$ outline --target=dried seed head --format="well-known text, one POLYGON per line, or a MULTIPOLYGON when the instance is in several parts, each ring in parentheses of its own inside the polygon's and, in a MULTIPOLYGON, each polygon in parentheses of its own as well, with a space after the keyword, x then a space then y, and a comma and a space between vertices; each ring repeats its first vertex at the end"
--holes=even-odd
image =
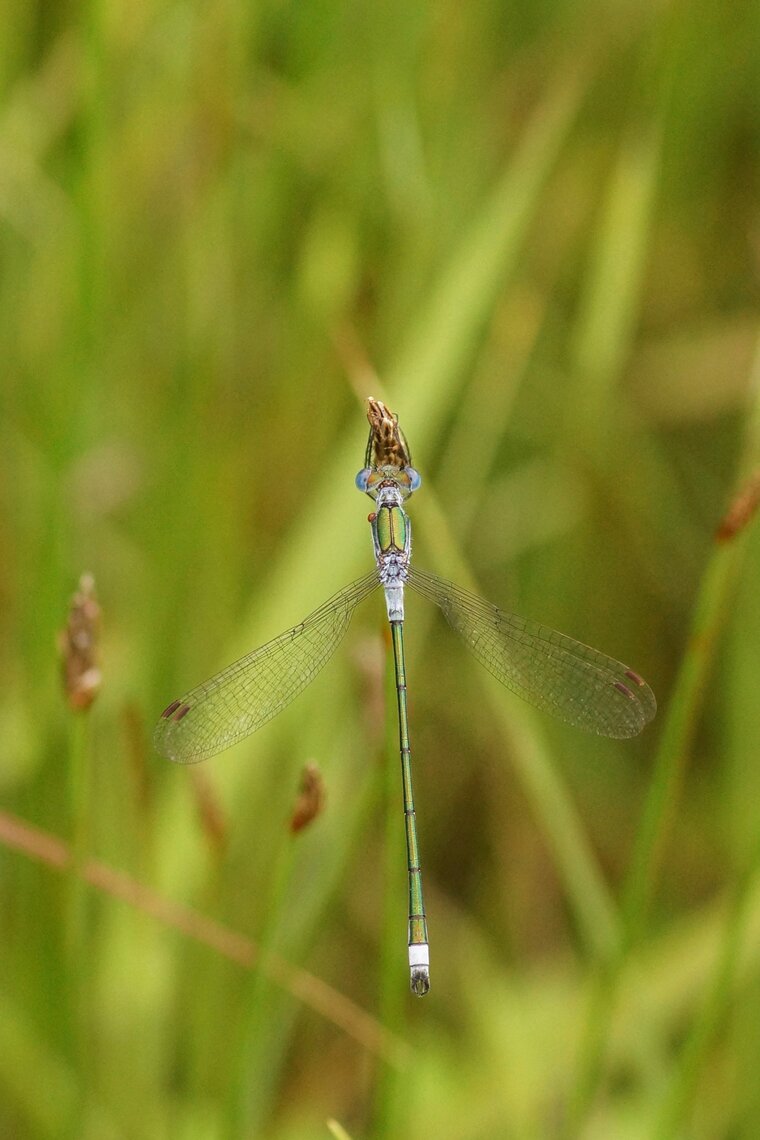
POLYGON ((305 766, 302 772, 298 795, 290 824, 291 833, 297 833, 310 824, 324 810, 325 796, 324 783, 319 768, 314 764, 310 763, 305 766))
POLYGON ((59 634, 58 643, 62 660, 64 689, 71 708, 77 711, 85 710, 91 705, 98 693, 101 682, 101 674, 98 662, 98 644, 101 611, 95 595, 94 577, 86 572, 81 576, 78 591, 73 596, 66 627, 59 634))
POLYGON ((746 481, 734 497, 726 513, 718 526, 715 537, 720 542, 728 541, 738 536, 750 523, 760 505, 760 471, 755 471, 746 481))
POLYGON ((365 466, 378 468, 389 466, 401 469, 412 466, 410 451, 403 433, 399 427, 397 415, 391 412, 384 403, 369 396, 367 418, 370 425, 370 436, 367 452, 368 458, 365 466))
POLYGON ((193 790, 202 828, 212 848, 217 854, 222 855, 227 847, 229 832, 228 821, 222 805, 212 785, 204 772, 197 770, 193 773, 193 790))

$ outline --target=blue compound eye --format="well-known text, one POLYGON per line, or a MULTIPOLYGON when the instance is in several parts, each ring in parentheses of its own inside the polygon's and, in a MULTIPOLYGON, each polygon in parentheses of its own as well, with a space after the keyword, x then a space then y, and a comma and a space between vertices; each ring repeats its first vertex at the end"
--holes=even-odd
POLYGON ((405 467, 405 473, 409 481, 409 494, 415 491, 421 486, 421 477, 417 470, 411 467, 405 467))
POLYGON ((370 477, 372 473, 371 468, 365 468, 358 472, 355 478, 355 483, 358 490, 364 493, 368 491, 370 477))

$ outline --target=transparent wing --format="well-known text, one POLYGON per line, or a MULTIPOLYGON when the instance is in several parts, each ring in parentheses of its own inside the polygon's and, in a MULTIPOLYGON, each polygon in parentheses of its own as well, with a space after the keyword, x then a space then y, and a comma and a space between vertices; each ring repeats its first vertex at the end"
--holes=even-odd
POLYGON ((440 608, 449 624, 464 640, 479 661, 505 686, 537 708, 547 711, 570 724, 603 736, 623 738, 635 735, 656 715, 656 701, 651 689, 633 670, 599 652, 549 628, 505 612, 475 595, 429 573, 412 568, 407 579, 409 585, 440 608))
POLYGON ((178 763, 193 763, 219 753, 258 729, 281 711, 310 683, 332 654, 345 634, 355 607, 380 584, 375 571, 344 588, 298 624, 192 689, 165 709, 154 730, 154 746, 159 753, 178 763))

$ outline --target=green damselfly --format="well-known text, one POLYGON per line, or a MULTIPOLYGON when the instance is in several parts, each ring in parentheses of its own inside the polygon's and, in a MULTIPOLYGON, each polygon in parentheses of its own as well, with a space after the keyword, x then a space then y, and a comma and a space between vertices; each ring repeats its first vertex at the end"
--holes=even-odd
POLYGON ((373 571, 345 587, 297 625, 194 688, 165 708, 154 732, 156 751, 179 763, 193 763, 215 755, 262 727, 288 705, 313 679, 343 639, 355 607, 379 586, 383 587, 393 646, 406 835, 409 894, 408 942, 411 989, 421 996, 429 990, 429 951, 412 782, 404 642, 404 592, 407 585, 435 604, 481 663, 508 688, 535 706, 587 731, 618 739, 637 735, 656 713, 653 691, 635 671, 605 655, 551 629, 503 611, 470 592, 411 565, 411 524, 403 505, 421 483, 396 416, 379 400, 368 400, 370 431, 364 466, 355 479, 358 489, 375 500, 370 519, 376 565, 373 571))

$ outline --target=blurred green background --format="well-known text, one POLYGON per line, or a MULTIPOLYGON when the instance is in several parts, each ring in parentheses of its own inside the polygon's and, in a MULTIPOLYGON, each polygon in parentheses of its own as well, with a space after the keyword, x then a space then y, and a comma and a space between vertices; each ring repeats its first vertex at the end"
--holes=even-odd
POLYGON ((0 1134, 4 1137, 427 1137, 484 1140, 564 1136, 754 1138, 760 1135, 760 765, 757 693, 760 547, 751 527, 716 544, 720 518, 758 468, 758 166, 760 7, 749 1, 368 4, 137 0, 133 4, 8 0, 3 18, 0 123, 0 825, 0 1134), (623 743, 591 738, 537 715, 497 688, 422 600, 409 601, 410 692, 418 816, 431 936, 432 990, 423 1002, 407 992, 403 826, 380 599, 365 602, 337 655, 309 690, 258 735, 198 769, 174 768, 151 751, 150 726, 169 699, 300 618, 372 563, 367 508, 352 485, 366 447, 366 395, 385 397, 403 424, 424 485, 411 504, 417 562, 629 662, 653 684, 661 711, 639 740, 623 743), (55 642, 82 571, 92 571, 102 609, 101 692, 88 714, 69 712, 55 642), (324 773, 326 811, 300 836, 287 829, 302 767, 312 761, 324 773), (265 950, 251 970, 249 938, 265 950))

